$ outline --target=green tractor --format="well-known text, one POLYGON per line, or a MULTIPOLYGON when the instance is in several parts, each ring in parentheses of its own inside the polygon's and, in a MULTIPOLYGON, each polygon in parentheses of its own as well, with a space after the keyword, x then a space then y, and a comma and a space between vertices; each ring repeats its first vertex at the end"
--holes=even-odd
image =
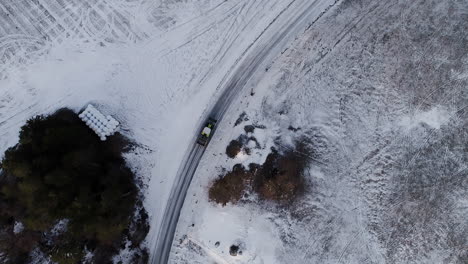
POLYGON ((206 124, 200 134, 198 138, 197 143, 203 146, 206 146, 208 143, 212 135, 212 133, 217 122, 218 121, 212 118, 209 118, 206 124))

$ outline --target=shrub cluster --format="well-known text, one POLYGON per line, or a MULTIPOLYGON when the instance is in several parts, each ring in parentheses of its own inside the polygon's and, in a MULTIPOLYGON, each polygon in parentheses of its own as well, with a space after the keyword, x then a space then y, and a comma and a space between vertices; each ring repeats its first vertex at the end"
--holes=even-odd
POLYGON ((254 190, 264 199, 284 202, 293 200, 302 188, 303 186, 302 174, 305 167, 307 158, 302 154, 296 151, 289 151, 281 155, 274 149, 267 157, 265 162, 255 174, 254 183, 254 190))
POLYGON ((209 199, 224 206, 229 202, 235 203, 242 199, 243 195, 253 190, 262 199, 284 203, 293 201, 298 195, 303 188, 303 172, 307 164, 308 156, 306 150, 301 143, 295 150, 290 150, 280 153, 275 149, 268 155, 265 162, 261 165, 252 163, 247 171, 241 164, 236 164, 231 171, 227 173, 213 182, 209 190, 209 199))
POLYGON ((247 187, 250 183, 253 175, 250 171, 246 171, 242 165, 238 164, 234 166, 232 171, 227 173, 224 177, 217 179, 213 184, 209 190, 209 199, 223 205, 223 206, 230 202, 234 203, 240 200, 245 192, 247 187))

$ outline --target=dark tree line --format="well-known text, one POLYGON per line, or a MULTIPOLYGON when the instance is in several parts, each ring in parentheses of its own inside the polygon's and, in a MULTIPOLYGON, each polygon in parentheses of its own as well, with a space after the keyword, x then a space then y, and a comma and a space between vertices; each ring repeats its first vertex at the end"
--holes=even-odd
POLYGON ((62 109, 49 116, 38 116, 31 119, 22 127, 17 145, 7 150, 1 163, 4 175, 0 179, 0 224, 4 233, 14 238, 25 236, 29 238, 27 243, 12 249, 11 243, 0 240, 0 251, 6 253, 12 263, 21 259, 26 259, 30 249, 39 247, 48 254, 52 255, 52 259, 60 263, 77 263, 83 256, 83 248, 109 247, 119 242, 129 226, 137 198, 137 189, 134 183, 134 176, 130 169, 126 166, 121 154, 125 145, 123 137, 117 134, 103 143, 70 109, 62 109), (56 238, 56 243, 49 241, 45 243, 39 234, 49 231, 61 219, 69 219, 67 231, 56 238), (25 230, 18 234, 11 234, 12 224, 19 221, 24 224, 25 230))

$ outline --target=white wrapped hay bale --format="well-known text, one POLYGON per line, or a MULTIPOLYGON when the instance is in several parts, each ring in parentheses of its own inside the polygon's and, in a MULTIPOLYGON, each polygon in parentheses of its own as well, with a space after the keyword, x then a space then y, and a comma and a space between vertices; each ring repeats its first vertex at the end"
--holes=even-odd
POLYGON ((86 123, 88 127, 94 131, 102 141, 106 141, 107 137, 113 135, 117 130, 120 123, 111 116, 103 114, 93 106, 89 104, 84 111, 79 114, 79 118, 86 123))

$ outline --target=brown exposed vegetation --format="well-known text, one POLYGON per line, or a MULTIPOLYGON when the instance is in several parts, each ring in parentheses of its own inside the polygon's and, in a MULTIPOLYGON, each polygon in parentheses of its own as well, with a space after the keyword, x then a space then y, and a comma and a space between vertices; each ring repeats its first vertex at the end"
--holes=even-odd
POLYGON ((253 133, 253 132, 255 128, 254 126, 244 126, 248 129, 245 129, 246 133, 239 136, 236 140, 232 140, 226 148, 226 155, 230 158, 234 158, 241 152, 243 152, 250 156, 251 151, 252 151, 248 146, 249 143, 252 142, 256 145, 255 146, 254 148, 261 149, 260 145, 255 137, 251 135, 248 135, 248 133, 253 133))
POLYGON ((250 171, 246 171, 242 165, 238 164, 234 166, 232 171, 227 173, 224 177, 217 179, 213 184, 209 191, 209 199, 219 204, 225 205, 230 202, 234 203, 240 200, 245 192, 247 187, 250 183, 252 178, 252 174, 250 171))
POLYGON ((292 201, 303 187, 302 174, 307 160, 306 156, 295 151, 289 151, 281 155, 274 149, 271 154, 269 154, 265 162, 255 174, 254 183, 254 190, 258 193, 261 198, 268 200, 281 201, 281 202, 292 201))
POLYGON ((232 158, 236 157, 236 155, 240 152, 243 145, 239 140, 232 140, 229 145, 228 145, 226 149, 226 153, 228 157, 232 158))
POLYGON ((240 164, 235 165, 232 170, 223 177, 216 180, 209 189, 209 199, 224 206, 229 202, 234 203, 238 202, 249 191, 254 191, 262 199, 284 203, 291 202, 296 198, 303 188, 303 172, 307 164, 308 156, 308 152, 304 144, 299 143, 294 150, 287 150, 280 153, 275 149, 268 155, 266 160, 263 165, 255 164, 250 164, 248 171, 240 164))

